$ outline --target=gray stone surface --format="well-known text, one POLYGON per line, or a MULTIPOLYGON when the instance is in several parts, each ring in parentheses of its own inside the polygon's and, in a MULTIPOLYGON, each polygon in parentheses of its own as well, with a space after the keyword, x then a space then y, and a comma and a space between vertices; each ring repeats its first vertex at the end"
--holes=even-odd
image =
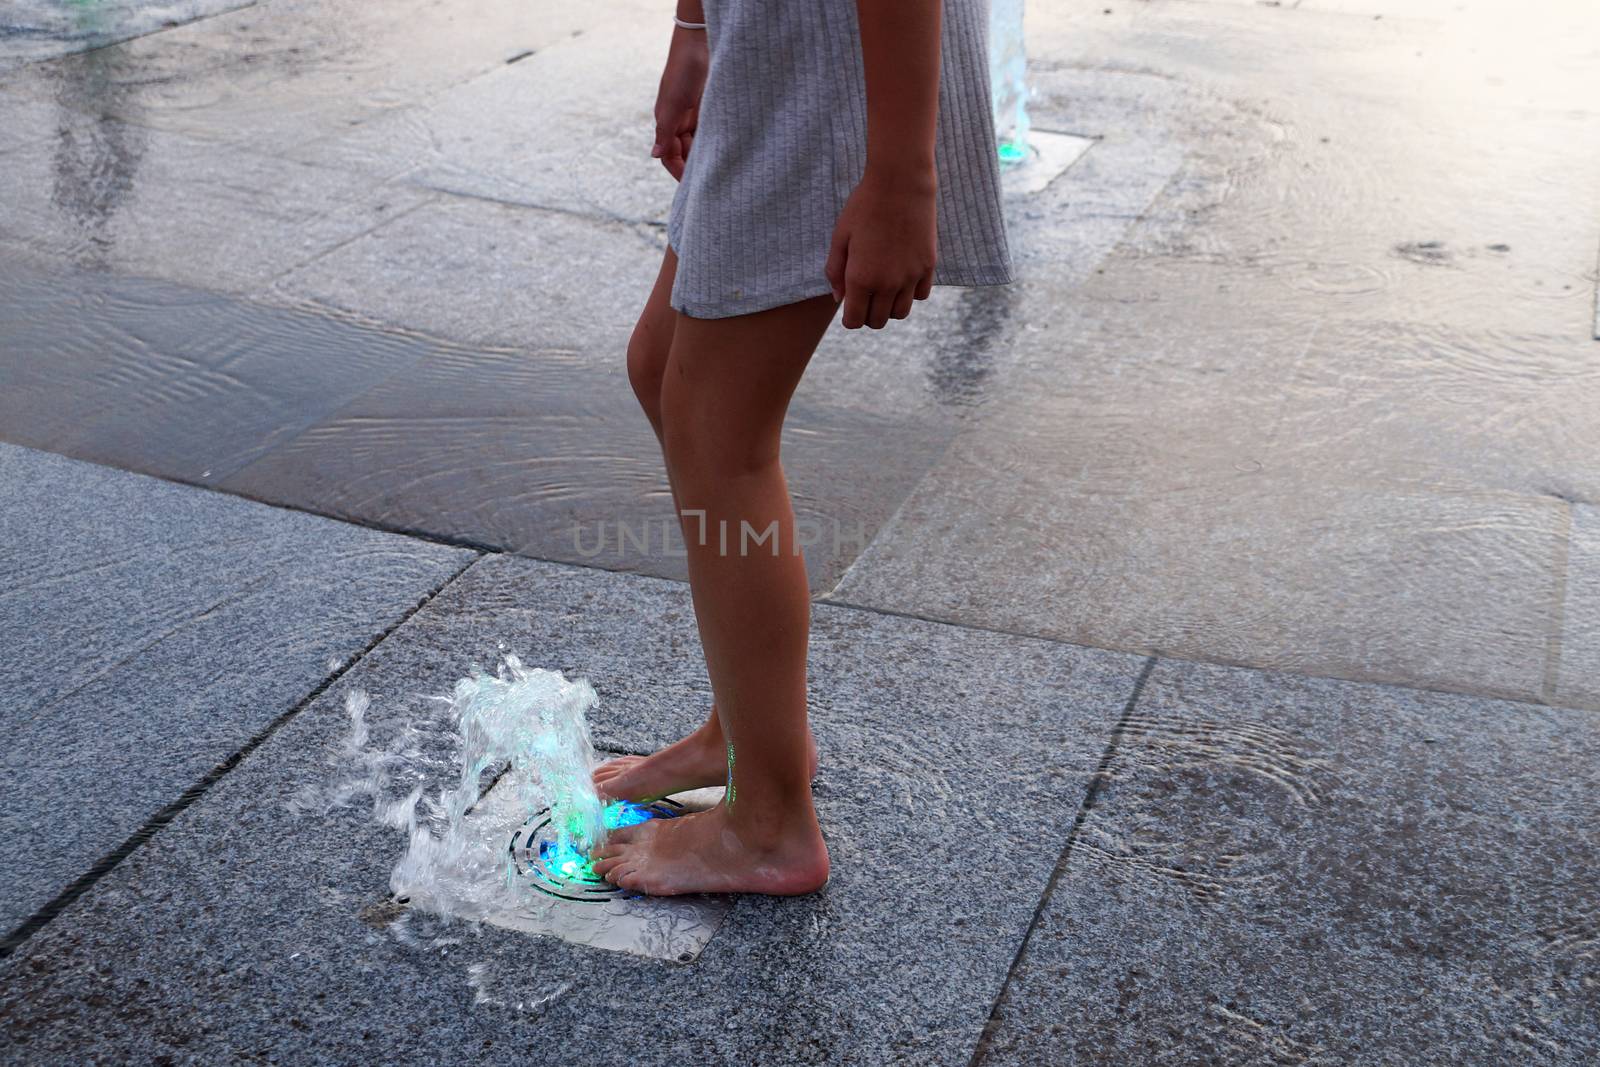
POLYGON ((419 105, 445 89, 497 69, 517 57, 549 47, 594 23, 594 7, 536 7, 513 0, 478 0, 469 11, 425 0, 392 0, 380 6, 358 0, 270 0, 105 47, 83 57, 8 68, 0 61, 0 83, 16 85, 34 97, 49 96, 54 80, 65 72, 99 84, 101 92, 77 97, 70 106, 83 112, 234 145, 270 156, 326 136, 347 133, 364 122, 419 105))
POLYGON ((1553 673, 1548 701, 1559 704, 1600 708, 1600 505, 1593 503, 1571 504, 1563 573, 1564 585, 1559 603, 1560 647, 1557 669, 1553 673))
POLYGON ((428 357, 458 351, 453 346, 383 329, 319 310, 261 307, 183 285, 103 274, 44 271, 24 262, 0 257, 0 439, 208 486, 295 436, 366 389, 428 357))
POLYGON ((0 127, 0 155, 46 138, 49 133, 45 123, 52 113, 49 104, 23 92, 0 73, 0 103, 8 117, 8 121, 0 127))
MULTIPOLYGON (((1312 294, 1326 313, 1370 319, 1573 337, 1592 329, 1592 276, 1600 218, 1562 205, 1587 202, 1600 175, 1600 161, 1588 147, 1600 140, 1600 116, 1582 58, 1594 34, 1594 11, 1565 6, 1530 25, 1510 3, 1457 8, 1430 0, 1425 18, 1410 4, 1348 0, 1352 12, 1184 2, 1100 7, 1043 4, 1028 11, 1028 55, 1049 58, 1039 67, 1136 70, 1181 87, 1190 108, 1171 129, 1184 146, 1185 170, 1120 245, 1117 268, 1137 291, 1139 270, 1168 257, 1193 268, 1218 263, 1249 267, 1257 318, 1285 315, 1276 295, 1312 294)), ((1189 306, 1183 315, 1209 317, 1204 307, 1189 306)))
MULTIPOLYGON (((1586 269, 1588 240, 1536 208, 1570 194, 1593 160, 1564 160, 1584 114, 1535 114, 1517 128, 1519 193, 1476 212, 1488 163, 1379 196, 1372 159, 1414 159, 1414 128, 1377 118, 1388 96, 1307 91, 1266 107, 1246 91, 1262 83, 1260 66, 1235 62, 1258 49, 1276 79, 1299 87, 1369 51, 1391 57, 1422 28, 1323 15, 1278 18, 1226 6, 1169 4, 1146 14, 1030 11, 1030 53, 1054 57, 1037 72, 1052 127, 1098 133, 1101 114, 1137 114, 1136 132, 1103 138, 1063 179, 1102 195, 1138 164, 1106 161, 1122 140, 1183 146, 1170 182, 1119 231, 1115 250, 1048 300, 1026 296, 1017 306, 1052 310, 1010 318, 1001 344, 1005 368, 941 461, 831 594, 833 599, 1112 647, 1548 700, 1561 626, 1587 625, 1559 612, 1565 507, 1600 496, 1591 457, 1600 445, 1600 380, 1571 280, 1586 269)), ((1479 144, 1473 121, 1429 137, 1479 144)), ((1065 234, 1116 212, 1082 210, 1065 234)), ((1034 222, 1025 239, 1049 239, 1054 227, 1034 222)), ((1373 86, 1401 69, 1380 63, 1373 86)), ((1452 50, 1440 64, 1474 63, 1452 50)))
MULTIPOLYGON (((327 419, 221 482, 223 488, 253 497, 400 530, 416 531, 531 556, 678 578, 688 576, 659 444, 626 378, 621 345, 608 367, 590 368, 586 353, 560 349, 450 354, 423 361, 357 398, 327 419)), ((829 589, 941 453, 954 427, 924 414, 897 417, 798 401, 790 405, 783 443, 785 469, 803 531, 814 538, 805 551, 814 590, 829 589)))
MULTIPOLYGON (((136 114, 116 119, 91 106, 135 89, 103 83, 104 70, 81 74, 82 85, 62 71, 55 87, 52 136, 15 149, 5 157, 7 196, 0 203, 0 241, 55 263, 147 276, 234 294, 265 288, 273 279, 421 204, 430 194, 404 183, 383 184, 357 172, 310 165, 144 126, 136 114)), ((122 72, 131 81, 137 70, 122 72)))
POLYGON ((385 322, 467 342, 521 348, 560 346, 578 349, 597 359, 621 360, 627 339, 659 273, 666 240, 651 227, 485 200, 439 195, 434 201, 286 274, 259 294, 270 301, 309 301, 354 311, 385 322))
MULTIPOLYGON (((1523 699, 1545 699, 1567 495, 1600 490, 1589 462, 1600 426, 1576 405, 1593 387, 1575 362, 1572 376, 1486 376, 1477 358, 1498 340, 1443 330, 1381 330, 1279 319, 1210 326, 1125 305, 1094 283, 1084 286, 1076 324, 1053 333, 1051 343, 1074 352, 1069 365, 1037 364, 1036 386, 993 403, 953 441, 951 448, 829 595, 836 600, 1106 646, 1362 679, 1404 682, 1523 699), (1363 374, 1351 350, 1358 345, 1375 362, 1363 374)), ((1184 305, 1192 287, 1146 296, 1146 301, 1184 305)), ((1221 288, 1209 295, 1213 306, 1232 298, 1221 288)))
POLYGON ((1163 660, 1152 673, 1119 743, 1108 773, 1011 982, 981 1064, 1147 1063, 1586 1064, 1600 1058, 1600 970, 1594 948, 1600 924, 1594 897, 1600 788, 1600 721, 1591 713, 1163 660))
POLYGON ((330 662, 353 657, 474 557, 472 553, 413 541, 1 444, 0 480, 7 506, 0 510, 0 567, 8 577, 0 601, 0 686, 7 698, 0 730, 0 829, 6 841, 6 861, 0 868, 0 930, 8 933, 331 674, 330 662))
POLYGON ((596 739, 607 747, 646 750, 696 723, 707 706, 688 591, 682 584, 494 556, 472 567, 160 834, 4 964, 0 1014, 14 1057, 213 1060, 270 1051, 287 1060, 411 1060, 522 1056, 532 1046, 586 1061, 648 1063, 771 1061, 966 1063, 1141 663, 1137 658, 827 606, 817 608, 812 650, 814 718, 824 764, 816 794, 836 867, 831 886, 809 899, 741 898, 696 964, 678 966, 485 927, 436 944, 422 916, 398 920, 381 902, 403 839, 360 807, 292 820, 283 804, 303 784, 324 779, 347 726, 340 701, 352 686, 370 692, 373 738, 384 744, 409 722, 438 716, 423 695, 445 691, 473 659, 492 662, 501 641, 531 664, 588 676, 600 692, 596 739))
POLYGON ((649 153, 654 133, 653 107, 672 26, 662 27, 659 8, 620 3, 609 8, 603 25, 592 25, 521 60, 435 94, 418 107, 369 121, 350 133, 322 138, 293 150, 295 158, 354 169, 387 179, 401 177, 425 187, 612 220, 664 222, 675 185, 670 175, 649 153))

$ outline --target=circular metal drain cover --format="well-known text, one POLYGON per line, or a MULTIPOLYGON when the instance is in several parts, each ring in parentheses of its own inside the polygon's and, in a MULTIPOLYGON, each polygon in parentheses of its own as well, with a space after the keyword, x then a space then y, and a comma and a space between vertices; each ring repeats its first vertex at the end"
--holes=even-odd
MULTIPOLYGON (((551 811, 547 808, 536 813, 511 835, 509 850, 515 870, 541 892, 565 900, 583 903, 599 903, 636 896, 596 875, 587 863, 569 847, 563 849, 551 824, 551 811)), ((631 825, 657 818, 675 818, 690 811, 682 803, 669 799, 662 799, 646 804, 624 802, 625 820, 619 825, 631 825)))

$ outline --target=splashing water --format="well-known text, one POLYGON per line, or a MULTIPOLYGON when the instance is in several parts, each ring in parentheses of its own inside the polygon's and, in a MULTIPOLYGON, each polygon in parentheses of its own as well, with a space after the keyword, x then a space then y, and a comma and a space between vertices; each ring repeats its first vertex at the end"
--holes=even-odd
POLYGON ((560 672, 525 667, 515 654, 506 654, 494 676, 474 667, 472 675, 456 682, 449 712, 460 734, 459 779, 453 788, 442 791, 429 819, 419 821, 411 809, 408 850, 391 873, 391 889, 397 897, 438 913, 476 917, 516 903, 522 888, 513 877, 504 841, 468 825, 467 816, 481 796, 484 772, 502 766, 516 781, 518 805, 527 815, 548 806, 562 860, 576 870, 587 869, 589 852, 603 842, 607 828, 606 811, 590 780, 595 756, 585 717, 597 697, 587 679, 567 680, 560 672))
MULTIPOLYGON (((692 790, 646 805, 621 800, 603 805, 591 782, 595 756, 586 717, 598 699, 587 679, 569 680, 557 671, 527 668, 501 645, 502 662, 492 676, 474 664, 448 695, 409 694, 432 710, 376 715, 369 694, 353 687, 344 694, 349 728, 323 750, 333 772, 327 780, 302 786, 284 802, 290 813, 315 817, 370 800, 372 822, 405 833, 404 852, 389 870, 389 893, 380 900, 367 896, 358 912, 370 944, 383 935, 412 951, 461 957, 466 935, 481 936, 486 926, 561 939, 585 946, 680 962, 696 959, 731 907, 731 897, 695 896, 643 899, 596 876, 588 857, 612 829, 708 809, 726 800, 722 787, 692 790)), ((478 1006, 510 1009, 530 1018, 566 992, 527 981, 533 976, 513 963, 490 984, 486 963, 469 973, 478 1006)), ((357 832, 363 848, 390 851, 387 835, 347 823, 340 830, 357 832)))
POLYGON ((396 744, 386 749, 373 745, 367 719, 371 699, 358 689, 345 696, 351 726, 334 758, 355 768, 353 776, 326 789, 307 786, 287 802, 291 812, 326 811, 370 795, 375 822, 407 831, 408 848, 391 872, 390 889, 398 901, 442 917, 476 920, 526 904, 532 891, 517 873, 507 847, 509 828, 499 821, 471 818, 488 784, 506 777, 515 790, 515 807, 523 818, 548 808, 553 838, 542 845, 545 866, 570 878, 594 878, 589 856, 610 830, 651 819, 651 810, 629 802, 602 803, 591 781, 595 757, 586 717, 598 698, 587 679, 569 680, 558 671, 525 667, 518 656, 507 652, 493 675, 474 665, 470 676, 457 681, 449 698, 441 722, 406 722, 396 744), (440 760, 423 755, 425 734, 447 727, 455 744, 450 782, 430 795, 430 782, 437 782, 440 760))

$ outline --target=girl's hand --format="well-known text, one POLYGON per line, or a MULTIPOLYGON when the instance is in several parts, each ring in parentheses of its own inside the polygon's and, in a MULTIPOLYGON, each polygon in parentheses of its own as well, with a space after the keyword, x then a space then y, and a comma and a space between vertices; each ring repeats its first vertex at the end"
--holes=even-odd
POLYGON ((698 109, 708 70, 709 58, 706 31, 674 27, 669 53, 660 82, 654 114, 656 127, 651 156, 658 158, 675 179, 681 181, 686 158, 697 126, 698 109))
POLYGON ((931 291, 937 249, 936 176, 931 166, 891 172, 875 171, 870 164, 839 215, 825 269, 835 300, 843 301, 842 325, 849 330, 864 325, 881 330, 889 318, 904 319, 910 314, 913 301, 926 299, 931 291))

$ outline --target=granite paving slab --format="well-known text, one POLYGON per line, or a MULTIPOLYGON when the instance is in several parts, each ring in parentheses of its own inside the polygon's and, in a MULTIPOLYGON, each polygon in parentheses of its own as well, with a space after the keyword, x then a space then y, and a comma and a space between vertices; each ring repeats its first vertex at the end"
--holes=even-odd
POLYGON ((1547 700, 1567 502, 1600 491, 1589 457, 1600 440, 1591 397, 1600 382, 1569 339, 1516 336, 1413 324, 1237 315, 1247 302, 1222 273, 1205 269, 1137 295, 1109 276, 1085 284, 1077 310, 1050 333, 1024 339, 1010 390, 962 428, 945 455, 829 594, 831 599, 1113 648, 1536 700, 1547 700))
MULTIPOLYGON (((421 362, 352 401, 333 415, 221 482, 220 487, 260 499, 363 522, 543 558, 683 579, 688 575, 660 446, 629 384, 620 343, 608 367, 592 367, 593 349, 454 353, 421 362)), ((785 470, 795 504, 813 589, 829 589, 942 452, 954 426, 923 413, 897 417, 798 401, 789 408, 783 443, 785 470)))
POLYGON ((650 150, 654 132, 653 109, 672 27, 630 5, 607 4, 605 24, 574 33, 517 61, 435 94, 419 106, 367 121, 353 131, 327 136, 294 149, 293 158, 358 170, 385 179, 402 178, 429 188, 619 221, 664 221, 676 183, 650 150))
POLYGON ((431 355, 454 350, 452 345, 392 331, 319 309, 263 307, 196 288, 143 278, 46 269, 26 260, 0 259, 0 439, 194 483, 212 484, 293 437, 373 384, 431 355))
POLYGON ((159 278, 231 294, 266 287, 275 278, 423 203, 430 194, 406 183, 383 183, 355 171, 315 166, 142 125, 134 100, 142 73, 135 59, 122 57, 124 82, 107 83, 106 59, 91 71, 72 66, 54 74, 49 136, 8 152, 2 168, 9 192, 0 205, 0 240, 54 263, 159 278), (121 99, 118 119, 107 114, 112 99, 121 99))
POLYGON ((308 301, 354 311, 388 323, 470 343, 516 347, 565 346, 618 360, 659 273, 665 246, 664 235, 649 227, 474 198, 438 195, 435 200, 292 270, 258 291, 271 302, 308 301))
POLYGON ((1182 1, 1105 9, 1069 5, 1037 6, 1028 10, 1028 55, 1047 58, 1038 67, 1135 70, 1185 87, 1189 121, 1173 130, 1185 145, 1186 169, 1118 247, 1130 291, 1140 289, 1139 271, 1166 256, 1191 269, 1216 262, 1252 266, 1258 315, 1282 315, 1271 294, 1315 293, 1324 310, 1358 317, 1454 326, 1465 329, 1588 336, 1592 326, 1593 269, 1600 224, 1592 205, 1600 161, 1588 147, 1600 140, 1600 116, 1587 75, 1595 14, 1580 5, 1555 9, 1531 25, 1509 4, 1453 8, 1446 18, 1413 18, 1415 5, 1371 5, 1364 14, 1182 1), (1491 53, 1498 74, 1486 76, 1483 58, 1491 53))
POLYGON ((1586 1064, 1600 1058, 1600 961, 1594 949, 1600 927, 1594 892, 1600 788, 1600 720, 1591 712, 1165 660, 1157 664, 1124 726, 1105 778, 1024 951, 977 1064, 1149 1063, 1586 1064))
MULTIPOLYGON (((489 557, 457 579, 151 841, 3 964, 0 1016, 12 1057, 212 1060, 273 1050, 282 1058, 419 1060, 521 1055, 531 1044, 586 1061, 644 1063, 796 1061, 966 1063, 1142 663, 1137 657, 820 605, 812 639, 813 708, 823 767, 815 789, 835 864, 831 886, 812 898, 740 898, 695 964, 673 964, 497 929, 438 928, 384 898, 404 836, 374 822, 367 804, 293 818, 285 801, 304 785, 324 780, 349 731, 342 698, 355 686, 371 695, 368 723, 377 744, 439 714, 426 695, 445 692, 472 659, 491 663, 502 648, 597 686, 596 741, 609 749, 647 750, 698 722, 707 705, 688 589, 680 583, 507 557, 489 557)), ((443 739, 422 729, 423 762, 443 739)))
POLYGON ((40 100, 22 90, 4 74, 0 72, 0 106, 5 109, 9 121, 0 126, 0 154, 7 153, 46 138, 49 131, 48 125, 54 114, 54 108, 46 101, 40 100))
POLYGON ((0 823, 7 845, 0 881, 0 930, 10 933, 330 675, 330 663, 357 655, 475 557, 472 552, 418 542, 8 445, 0 445, 0 480, 7 506, 0 510, 0 567, 8 577, 0 596, 0 683, 7 701, 0 727, 0 823))
POLYGON ((420 0, 391 0, 380 6, 358 0, 272 0, 101 48, 86 57, 0 71, 0 76, 31 91, 47 91, 52 80, 77 62, 98 73, 102 93, 73 101, 78 110, 231 145, 269 156, 429 101, 436 94, 556 43, 605 19, 605 13, 630 11, 628 0, 608 0, 607 5, 533 6, 513 0, 480 0, 467 9, 420 0))

